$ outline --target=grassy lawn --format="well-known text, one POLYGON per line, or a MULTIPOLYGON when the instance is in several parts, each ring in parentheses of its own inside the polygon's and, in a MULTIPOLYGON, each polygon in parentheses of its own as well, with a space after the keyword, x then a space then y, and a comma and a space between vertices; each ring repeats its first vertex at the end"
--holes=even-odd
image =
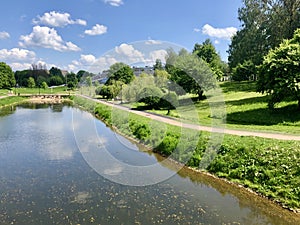
POLYGON ((6 96, 9 94, 16 94, 20 93, 21 95, 24 94, 58 94, 69 93, 69 92, 68 90, 67 92, 65 87, 56 87, 54 88, 45 88, 47 89, 39 88, 16 88, 16 89, 14 88, 10 91, 6 89, 0 89, 0 96, 6 96))
MULTIPOLYGON (((214 93, 207 93, 208 99, 191 104, 185 104, 185 98, 193 96, 185 96, 180 99, 180 105, 176 110, 172 110, 170 116, 175 117, 181 117, 185 122, 196 123, 202 125, 209 125, 223 122, 227 128, 270 132, 278 132, 294 134, 300 134, 300 112, 297 111, 297 101, 286 101, 277 105, 275 110, 269 110, 267 106, 267 96, 256 92, 255 86, 255 82, 225 82, 220 84, 222 91, 222 97, 214 97, 214 93), (226 120, 212 120, 212 117, 215 118, 214 113, 220 114, 219 110, 226 114, 226 120), (222 101, 226 103, 223 109, 220 105, 222 101)), ((150 110, 149 111, 166 116, 168 110, 150 110)), ((138 105, 134 104, 130 107, 135 107, 138 105)))

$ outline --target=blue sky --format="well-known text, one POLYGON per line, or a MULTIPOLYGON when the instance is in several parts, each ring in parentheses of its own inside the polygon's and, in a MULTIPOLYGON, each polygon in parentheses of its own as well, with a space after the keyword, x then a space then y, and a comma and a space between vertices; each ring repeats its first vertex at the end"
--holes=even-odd
POLYGON ((93 72, 99 72, 117 61, 124 61, 129 64, 140 62, 150 65, 156 57, 163 59, 167 48, 172 47, 183 47, 191 51, 195 43, 202 43, 205 39, 210 38, 221 55, 223 60, 228 60, 226 51, 230 42, 230 38, 240 27, 237 11, 241 4, 242 0, 212 0, 208 1, 198 0, 73 0, 54 1, 27 0, 10 0, 5 2, 0 15, 0 61, 4 61, 15 70, 28 69, 32 63, 46 64, 48 70, 53 66, 66 70, 76 72, 81 68, 93 72))

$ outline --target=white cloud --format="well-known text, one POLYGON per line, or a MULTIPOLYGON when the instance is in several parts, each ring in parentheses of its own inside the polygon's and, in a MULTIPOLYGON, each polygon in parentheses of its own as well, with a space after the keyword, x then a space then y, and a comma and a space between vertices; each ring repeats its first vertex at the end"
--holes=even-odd
POLYGON ((31 61, 35 60, 36 54, 35 56, 35 52, 23 49, 15 48, 9 50, 7 49, 1 49, 0 52, 0 60, 7 61, 31 61))
POLYGON ((118 7, 122 5, 123 3, 124 5, 123 0, 104 0, 104 2, 113 6, 118 7))
POLYGON ((200 32, 201 30, 197 28, 194 28, 194 32, 200 32))
POLYGON ((92 64, 96 62, 96 57, 90 54, 91 55, 81 55, 81 57, 80 61, 84 64, 92 65, 92 64))
POLYGON ((205 24, 202 29, 202 33, 208 35, 208 36, 223 39, 230 40, 232 36, 236 34, 237 30, 238 29, 234 27, 220 28, 215 28, 209 25, 209 24, 205 24))
POLYGON ((4 32, 0 32, 0 40, 3 39, 7 39, 11 36, 10 35, 8 32, 2 31, 4 32))
POLYGON ((57 51, 65 52, 66 51, 80 51, 81 49, 76 45, 71 42, 64 42, 62 38, 58 35, 56 30, 53 28, 37 26, 36 25, 33 29, 32 33, 28 35, 21 35, 19 45, 22 47, 28 47, 30 46, 35 47, 39 47, 53 49, 57 51))
POLYGON ((158 50, 150 52, 149 57, 149 63, 152 65, 154 65, 156 60, 158 59, 161 60, 162 63, 165 63, 166 59, 166 57, 168 54, 166 50, 158 50))
POLYGON ((85 26, 87 25, 87 23, 86 21, 81 19, 73 20, 70 17, 72 16, 68 13, 61 13, 53 11, 49 12, 45 12, 43 16, 38 16, 38 19, 34 19, 33 22, 35 24, 41 24, 56 27, 62 27, 66 26, 70 24, 77 24, 85 26))
POLYGON ((145 44, 148 45, 158 45, 163 43, 157 40, 154 40, 150 39, 146 41, 145 44))
POLYGON ((145 61, 143 53, 137 50, 131 45, 129 45, 124 43, 117 47, 115 47, 115 52, 117 53, 117 57, 121 59, 120 61, 124 60, 124 59, 126 60, 125 63, 132 63, 143 62, 145 61))
POLYGON ((107 31, 107 27, 103 25, 97 24, 94 26, 93 26, 91 30, 86 30, 84 33, 88 35, 101 35, 106 33, 107 31))
POLYGON ((16 62, 8 64, 10 65, 13 71, 19 71, 29 69, 31 68, 31 64, 29 63, 23 63, 16 62))

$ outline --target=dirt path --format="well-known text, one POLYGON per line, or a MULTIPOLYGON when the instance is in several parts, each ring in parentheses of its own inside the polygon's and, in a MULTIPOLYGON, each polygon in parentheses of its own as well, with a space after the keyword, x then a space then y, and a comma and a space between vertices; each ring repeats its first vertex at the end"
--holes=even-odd
POLYGON ((105 101, 94 99, 90 97, 82 95, 78 95, 80 96, 90 100, 114 107, 122 110, 146 117, 159 121, 173 125, 197 130, 204 131, 234 135, 241 136, 250 136, 266 138, 281 140, 291 140, 300 141, 300 136, 296 135, 283 134, 277 133, 268 133, 264 132, 248 131, 229 129, 216 128, 207 126, 196 125, 196 124, 183 123, 179 121, 169 118, 151 113, 140 111, 132 110, 129 108, 123 106, 110 103, 105 101))

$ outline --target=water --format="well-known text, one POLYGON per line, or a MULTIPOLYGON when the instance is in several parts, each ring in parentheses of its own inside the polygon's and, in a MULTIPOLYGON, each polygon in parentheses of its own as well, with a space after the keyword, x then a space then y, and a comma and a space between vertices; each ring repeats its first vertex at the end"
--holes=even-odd
MULTIPOLYGON (((271 203, 266 200, 248 192, 206 175, 201 175, 187 169, 183 169, 177 174, 162 182, 147 186, 129 186, 116 183, 100 175, 87 162, 85 153, 90 149, 78 149, 79 135, 89 134, 87 129, 81 129, 82 134, 77 131, 75 136, 73 131, 74 117, 79 121, 83 122, 90 117, 88 113, 66 106, 59 105, 49 106, 32 106, 28 107, 20 106, 1 110, 0 117, 0 206, 0 224, 40 225, 55 224, 189 224, 268 224, 273 225, 300 224, 300 217, 271 203)), ((116 134, 100 121, 92 119, 96 129, 99 133, 107 150, 121 161, 137 165, 149 165, 159 162, 163 159, 157 155, 139 150, 137 145, 116 134)), ((160 173, 169 173, 173 170, 159 164, 160 173)), ((117 171, 113 168, 106 168, 107 175, 115 175, 117 171)))

